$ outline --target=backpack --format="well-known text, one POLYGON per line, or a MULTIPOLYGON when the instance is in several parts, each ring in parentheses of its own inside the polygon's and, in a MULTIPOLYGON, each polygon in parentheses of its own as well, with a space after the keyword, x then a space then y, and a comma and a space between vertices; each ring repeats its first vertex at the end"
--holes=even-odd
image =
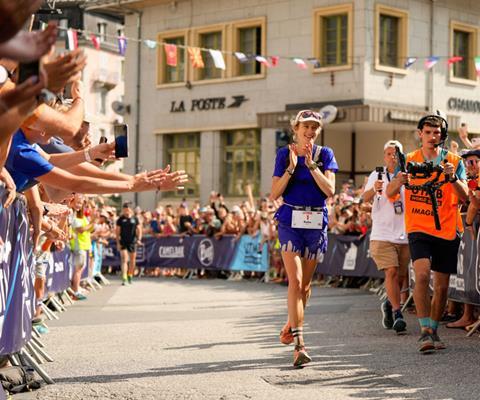
POLYGON ((8 393, 13 394, 35 390, 41 387, 40 381, 35 380, 34 375, 34 371, 31 367, 13 366, 8 367, 0 368, 0 381, 2 386, 8 393))

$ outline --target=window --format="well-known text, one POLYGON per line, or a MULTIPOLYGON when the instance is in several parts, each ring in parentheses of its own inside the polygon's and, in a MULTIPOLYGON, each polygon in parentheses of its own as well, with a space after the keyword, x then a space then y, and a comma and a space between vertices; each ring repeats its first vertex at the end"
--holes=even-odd
POLYGON ((167 164, 171 165, 173 170, 185 170, 190 180, 184 185, 185 189, 180 191, 170 193, 170 195, 177 196, 184 196, 186 195, 199 196, 200 175, 200 133, 189 133, 185 134, 175 134, 165 135, 165 143, 167 164))
POLYGON ((258 195, 259 191, 260 177, 260 131, 256 129, 249 129, 247 130, 227 131, 223 133, 224 145, 224 173, 223 190, 226 195, 231 196, 244 196, 245 191, 244 186, 248 183, 252 184, 254 194, 258 195))
MULTIPOLYGON (((177 66, 171 66, 166 64, 166 60, 164 63, 164 71, 165 83, 183 82, 185 79, 185 48, 177 48, 177 66)), ((175 38, 165 39, 165 42, 169 44, 180 45, 184 45, 185 43, 184 37, 177 37, 175 38)))
POLYGON ((99 41, 102 42, 106 42, 107 40, 107 23, 102 22, 97 24, 97 32, 99 37, 99 41))
MULTIPOLYGON (((205 67, 200 69, 199 75, 199 79, 203 80, 208 79, 216 79, 221 78, 222 74, 222 70, 215 67, 214 61, 212 57, 209 53, 202 51, 202 55, 204 62, 205 67)), ((199 39, 199 47, 209 49, 222 50, 222 34, 221 30, 216 32, 212 32, 204 33, 200 34, 199 39)))
MULTIPOLYGON (((185 61, 186 55, 186 49, 184 48, 177 47, 177 66, 168 66, 166 60, 165 49, 163 45, 158 45, 157 52, 159 65, 158 70, 158 76, 157 80, 158 84, 172 84, 185 82, 186 78, 185 74, 186 72, 186 65, 185 61)), ((171 31, 158 35, 158 43, 163 43, 173 44, 177 46, 181 45, 182 46, 186 44, 186 39, 187 31, 171 31)))
POLYGON ((107 96, 108 92, 107 90, 102 88, 101 90, 100 88, 100 113, 102 114, 106 114, 107 102, 107 96))
POLYGON ((407 44, 408 40, 408 15, 405 11, 379 5, 377 5, 376 10, 375 37, 375 51, 376 55, 375 60, 375 69, 382 70, 387 72, 406 73, 405 64, 408 54, 407 44))
POLYGON ((320 71, 339 69, 346 69, 352 67, 353 48, 353 30, 352 22, 353 4, 346 4, 344 5, 324 8, 316 10, 314 14, 314 55, 321 65, 315 70, 320 71))
MULTIPOLYGON (((233 51, 243 53, 248 56, 257 55, 264 55, 265 51, 265 18, 259 18, 261 19, 252 20, 233 24, 233 51)), ((264 72, 262 64, 251 57, 247 62, 239 62, 235 56, 232 56, 233 64, 233 76, 251 76, 260 75, 264 72)))
POLYGON ((58 20, 58 27, 60 28, 58 31, 58 38, 61 39, 65 39, 67 36, 67 31, 69 27, 69 20, 66 18, 62 18, 58 20))
POLYGON ((379 60, 381 65, 396 67, 399 67, 398 50, 398 36, 400 20, 396 17, 388 15, 380 15, 380 30, 379 41, 380 53, 379 60))
POLYGON ((451 56, 456 56, 463 57, 463 60, 458 62, 453 63, 450 69, 450 79, 462 83, 472 83, 476 84, 477 77, 474 62, 474 58, 477 52, 477 30, 475 27, 455 22, 451 22, 451 56), (464 82, 466 81, 473 81, 471 82, 464 82))
POLYGON ((266 74, 266 67, 254 59, 250 59, 245 63, 240 63, 233 53, 241 52, 247 55, 266 55, 266 17, 244 20, 193 28, 162 32, 157 35, 157 42, 175 44, 179 46, 196 47, 201 49, 200 54, 205 68, 194 68, 190 61, 190 56, 186 48, 177 47, 177 66, 173 67, 166 65, 166 60, 164 46, 157 46, 157 88, 186 86, 189 88, 194 85, 214 84, 226 80, 247 80, 264 78, 266 74), (217 68, 211 55, 207 49, 217 50, 221 51, 225 62, 225 70, 217 68))

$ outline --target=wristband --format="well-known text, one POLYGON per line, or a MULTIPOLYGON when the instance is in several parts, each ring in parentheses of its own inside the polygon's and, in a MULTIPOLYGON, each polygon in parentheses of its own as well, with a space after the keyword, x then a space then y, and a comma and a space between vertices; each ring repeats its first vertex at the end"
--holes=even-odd
POLYGON ((318 168, 318 164, 315 162, 313 162, 308 165, 309 170, 313 170, 312 171, 318 168))
POLYGON ((92 162, 92 160, 89 153, 89 149, 87 148, 84 149, 85 160, 88 162, 92 162))
POLYGON ((294 171, 293 167, 292 170, 289 170, 287 167, 286 172, 291 176, 292 176, 294 172, 294 171))

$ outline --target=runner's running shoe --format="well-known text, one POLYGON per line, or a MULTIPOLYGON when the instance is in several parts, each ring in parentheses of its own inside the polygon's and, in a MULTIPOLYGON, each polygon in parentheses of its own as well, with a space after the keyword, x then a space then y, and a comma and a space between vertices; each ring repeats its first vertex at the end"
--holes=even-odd
POLYGON ((418 351, 422 353, 423 354, 427 354, 433 352, 435 349, 434 341, 431 334, 428 332, 422 332, 422 333, 418 341, 419 343, 418 347, 418 351))
POLYGON ((132 280, 133 280, 132 276, 128 276, 127 280, 128 278, 128 283, 131 284, 132 284, 132 280))
POLYGON ((402 335, 407 333, 406 327, 406 323, 401 314, 400 315, 396 315, 395 318, 392 329, 398 334, 396 335, 402 335))
POLYGON ((393 310, 391 305, 389 301, 385 300, 381 305, 382 319, 382 326, 386 329, 392 329, 394 323, 393 316, 393 310))
POLYGON ((446 349, 447 346, 445 344, 440 338, 437 332, 438 331, 434 331, 431 336, 432 336, 433 341, 435 349, 436 350, 441 350, 446 349))
POLYGON ((295 346, 294 355, 294 359, 293 366, 296 367, 301 367, 306 364, 312 361, 311 357, 308 354, 304 346, 295 346))
POLYGON ((288 345, 293 343, 294 342, 294 338, 292 333, 290 325, 288 323, 284 325, 284 326, 280 332, 280 342, 283 344, 288 345))

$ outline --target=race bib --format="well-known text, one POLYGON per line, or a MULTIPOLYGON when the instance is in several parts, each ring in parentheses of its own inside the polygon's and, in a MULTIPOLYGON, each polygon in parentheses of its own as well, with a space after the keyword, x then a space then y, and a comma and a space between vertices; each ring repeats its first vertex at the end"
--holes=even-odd
POLYGON ((294 228, 311 229, 323 229, 323 211, 312 211, 292 210, 292 225, 290 225, 294 228))

